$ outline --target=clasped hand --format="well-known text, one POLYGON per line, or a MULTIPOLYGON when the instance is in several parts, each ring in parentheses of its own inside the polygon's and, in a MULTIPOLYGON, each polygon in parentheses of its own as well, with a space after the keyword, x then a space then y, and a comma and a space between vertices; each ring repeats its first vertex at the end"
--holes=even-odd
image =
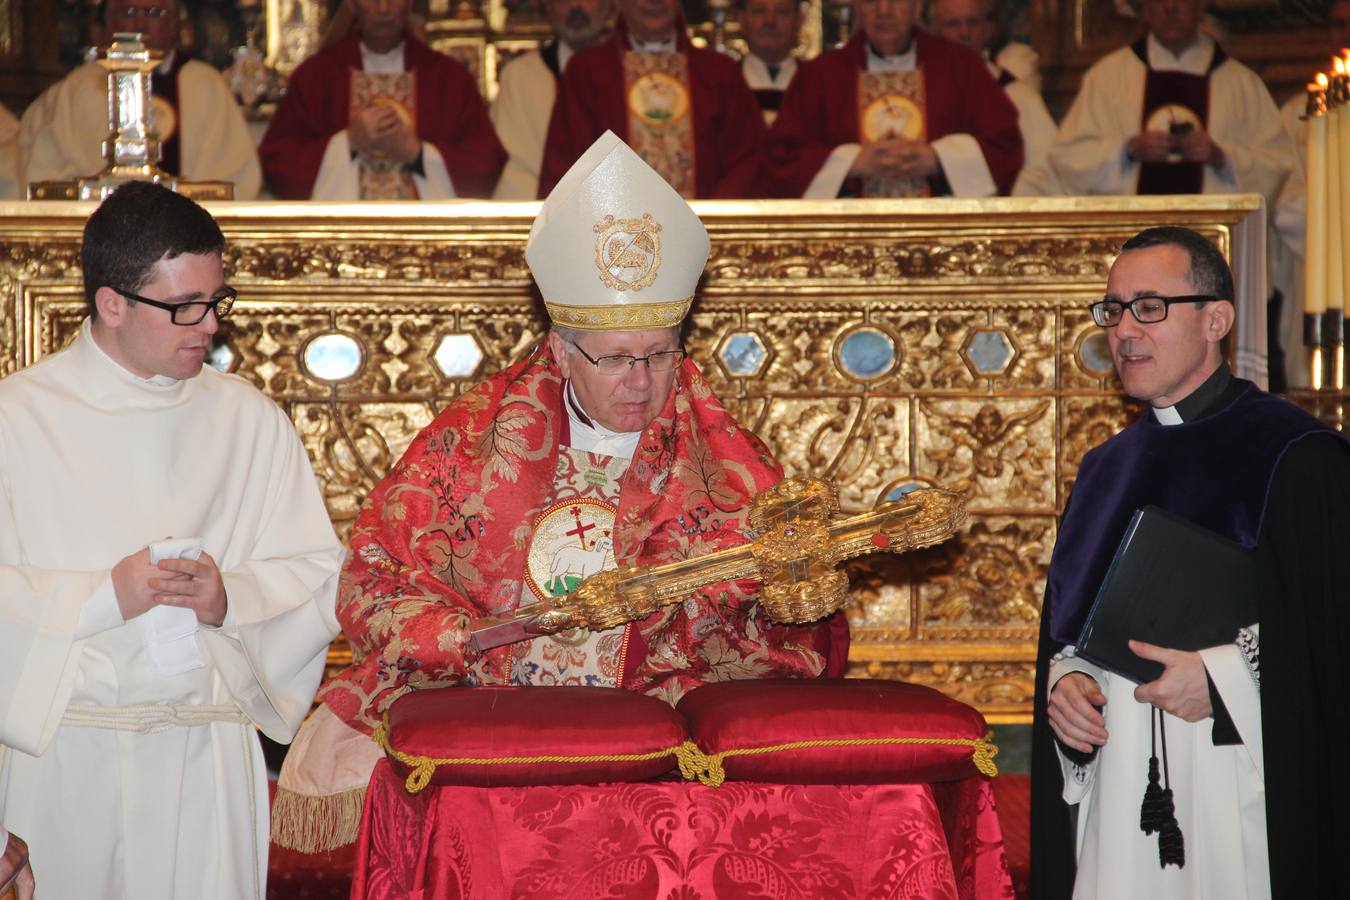
POLYGON ((880 140, 862 146, 849 172, 853 176, 880 178, 925 178, 938 174, 939 168, 936 153, 929 144, 889 134, 880 140))
MULTIPOLYGON (((1138 641, 1129 641, 1130 650, 1140 657, 1161 663, 1165 668, 1160 678, 1135 688, 1134 697, 1138 702, 1150 704, 1188 722, 1197 722, 1213 714, 1204 662, 1198 652, 1169 649, 1138 641)), ((1059 679, 1051 690, 1047 705, 1047 718, 1057 739, 1066 746, 1082 752, 1090 752, 1107 742, 1108 736, 1101 708, 1106 704, 1106 698, 1095 680, 1081 672, 1072 672, 1059 679)))
POLYGON ((149 547, 123 558, 112 570, 112 578, 119 608, 124 619, 129 620, 144 613, 155 606, 175 606, 193 610, 201 624, 216 627, 223 622, 227 609, 227 599, 222 577, 214 559, 204 551, 197 560, 181 559, 165 559, 154 565, 150 563, 149 547))
POLYGON ((1196 128, 1186 133, 1177 135, 1162 131, 1144 131, 1128 140, 1128 151, 1133 158, 1144 163, 1161 163, 1170 161, 1172 153, 1179 153, 1182 159, 1188 162, 1198 162, 1218 168, 1224 163, 1224 152, 1203 128, 1196 128))
POLYGON ((389 104, 380 103, 366 107, 354 116, 348 127, 348 138, 352 150, 361 155, 391 158, 405 165, 413 162, 421 149, 421 144, 413 130, 389 104))

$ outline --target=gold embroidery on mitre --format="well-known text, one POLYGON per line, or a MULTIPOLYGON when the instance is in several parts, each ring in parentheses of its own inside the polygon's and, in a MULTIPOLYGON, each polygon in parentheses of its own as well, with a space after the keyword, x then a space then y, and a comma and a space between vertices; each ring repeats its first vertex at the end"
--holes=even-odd
POLYGON ((561 304, 545 301, 546 308, 554 324, 581 330, 604 331, 620 331, 670 327, 680 324, 686 316, 692 303, 692 296, 683 300, 661 302, 595 306, 581 306, 561 304))
POLYGON ((648 212, 640 219, 617 219, 609 214, 593 228, 599 235, 596 244, 596 265, 605 286, 618 291, 638 291, 650 285, 655 279, 661 262, 659 232, 663 229, 648 212))

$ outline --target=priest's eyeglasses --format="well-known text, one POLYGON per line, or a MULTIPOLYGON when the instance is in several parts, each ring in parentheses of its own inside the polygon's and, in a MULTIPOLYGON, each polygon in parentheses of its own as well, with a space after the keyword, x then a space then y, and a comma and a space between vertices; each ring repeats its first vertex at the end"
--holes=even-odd
POLYGON ((618 375, 631 369, 639 362, 645 363, 651 372, 666 372, 675 368, 685 359, 686 351, 682 348, 652 353, 641 357, 636 357, 628 354, 610 355, 594 358, 573 341, 572 346, 576 348, 587 361, 596 366, 601 373, 608 375, 618 375))
POLYGON ((1158 295, 1144 295, 1127 302, 1113 299, 1104 299, 1091 304, 1089 308, 1095 324, 1101 327, 1110 328, 1119 325, 1123 319, 1126 310, 1130 311, 1138 322, 1145 324, 1160 322, 1166 319, 1170 305, 1189 302, 1202 303, 1221 299, 1211 295, 1185 295, 1169 297, 1158 295))
POLYGON ((194 301, 172 304, 148 298, 117 288, 112 288, 126 299, 169 311, 173 324, 181 326, 195 325, 203 321, 209 312, 214 311, 218 320, 228 316, 237 297, 237 291, 231 287, 224 287, 219 295, 208 301, 194 301))

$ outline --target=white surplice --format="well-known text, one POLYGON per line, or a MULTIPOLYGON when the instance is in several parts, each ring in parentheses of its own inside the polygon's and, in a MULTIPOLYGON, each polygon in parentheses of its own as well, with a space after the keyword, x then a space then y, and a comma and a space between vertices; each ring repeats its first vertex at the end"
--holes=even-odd
POLYGON ((245 381, 207 368, 191 380, 139 379, 102 352, 86 324, 72 346, 0 381, 0 820, 28 841, 40 898, 262 898, 266 871, 268 806, 267 777, 254 727, 282 743, 290 739, 311 704, 337 624, 333 607, 343 550, 329 522, 307 455, 285 413, 245 381), (219 566, 229 602, 222 626, 196 630, 206 665, 175 675, 158 674, 139 618, 123 623, 112 592, 110 570, 122 558, 166 537, 197 538, 219 566))
MULTIPOLYGON (((499 139, 509 156, 494 192, 493 199, 503 201, 537 200, 538 182, 549 123, 557 93, 557 78, 545 62, 539 51, 531 51, 509 62, 500 72, 498 93, 490 108, 490 116, 499 139)), ((564 42, 558 42, 558 61, 561 72, 574 51, 564 42)))
MULTIPOLYGON (((1136 684, 1073 655, 1067 647, 1050 662, 1049 685, 1075 670, 1094 678, 1108 700, 1103 710, 1108 739, 1086 766, 1075 765, 1058 747, 1066 803, 1078 805, 1077 864, 1073 900, 1112 900, 1116 898, 1146 898, 1150 900, 1197 900, 1202 897, 1229 900, 1263 900, 1270 897, 1260 693, 1256 678, 1237 643, 1201 650, 1201 659, 1243 743, 1217 746, 1212 741, 1213 718, 1190 723, 1164 712, 1168 780, 1185 846, 1185 866, 1159 866, 1158 834, 1147 835, 1140 829, 1140 811, 1146 788, 1152 741, 1152 706, 1134 700, 1136 684)), ((1174 407, 1153 410, 1163 426, 1182 423, 1174 407)), ((1157 755, 1162 759, 1161 738, 1157 755)))
MULTIPOLYGON (((25 112, 21 120, 20 165, 25 182, 68 179, 101 173, 105 165, 102 143, 109 133, 107 73, 96 61, 81 66, 42 93, 25 112)), ((178 93, 181 177, 191 180, 232 182, 236 201, 256 200, 261 186, 261 169, 249 129, 243 115, 221 74, 210 65, 190 59, 178 73, 178 93)))
MULTIPOLYGON (((1136 193, 1140 165, 1125 152, 1128 139, 1141 132, 1145 83, 1148 69, 1129 45, 1108 54, 1086 72, 1081 87, 1047 155, 1056 176, 1066 192, 1073 195, 1115 195, 1136 193)), ((1223 167, 1204 166, 1203 193, 1255 192, 1263 195, 1269 209, 1293 165, 1293 148, 1268 90, 1256 73, 1230 57, 1211 73, 1207 131, 1228 157, 1223 167)), ((1197 43, 1175 58, 1150 36, 1147 41, 1150 64, 1156 69, 1203 74, 1209 67, 1216 44, 1202 33, 1197 43)))

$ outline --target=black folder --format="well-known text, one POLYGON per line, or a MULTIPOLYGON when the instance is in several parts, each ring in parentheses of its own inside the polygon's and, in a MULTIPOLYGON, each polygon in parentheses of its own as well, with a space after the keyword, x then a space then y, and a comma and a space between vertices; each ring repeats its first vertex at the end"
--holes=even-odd
POLYGON ((1236 543, 1159 508, 1150 505, 1134 513, 1090 611, 1077 644, 1077 654, 1092 663, 1142 684, 1155 680, 1164 672, 1162 664, 1136 656, 1127 646, 1127 640, 1140 640, 1162 647, 1192 651, 1234 642, 1240 629, 1257 622, 1257 566, 1253 555, 1236 543))

